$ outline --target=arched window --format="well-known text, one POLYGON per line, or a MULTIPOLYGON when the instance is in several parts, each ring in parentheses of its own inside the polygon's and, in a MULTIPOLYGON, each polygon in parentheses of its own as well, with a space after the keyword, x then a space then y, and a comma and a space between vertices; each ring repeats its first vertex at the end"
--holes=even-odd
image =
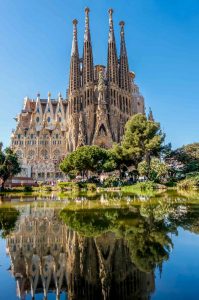
POLYGON ((42 149, 44 150, 41 150, 41 154, 42 158, 47 159, 48 159, 48 151, 46 149, 42 149))
POLYGON ((29 150, 28 152, 27 159, 29 159, 30 160, 34 158, 35 154, 34 150, 29 150))
POLYGON ((57 149, 55 151, 54 149, 53 155, 53 159, 54 159, 58 160, 60 157, 60 151, 61 150, 57 149))

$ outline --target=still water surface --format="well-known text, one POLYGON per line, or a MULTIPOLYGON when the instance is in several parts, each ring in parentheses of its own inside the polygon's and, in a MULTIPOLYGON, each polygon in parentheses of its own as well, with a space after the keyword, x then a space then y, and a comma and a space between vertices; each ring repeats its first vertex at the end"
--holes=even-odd
POLYGON ((199 194, 188 194, 165 193, 158 195, 126 195, 109 193, 97 195, 62 195, 62 198, 52 195, 45 198, 38 198, 27 197, 17 198, 11 197, 0 203, 0 300, 30 299, 72 299, 100 299, 134 299, 138 300, 155 299, 199 299, 199 194))

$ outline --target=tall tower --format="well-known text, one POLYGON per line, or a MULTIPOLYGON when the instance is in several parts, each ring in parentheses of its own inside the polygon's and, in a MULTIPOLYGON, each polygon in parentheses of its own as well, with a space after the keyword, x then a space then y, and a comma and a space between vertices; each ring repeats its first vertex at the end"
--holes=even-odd
POLYGON ((79 90, 80 86, 80 64, 78 47, 77 34, 77 26, 78 22, 75 18, 75 20, 73 20, 73 37, 71 54, 70 69, 69 88, 69 95, 71 96, 74 92, 79 90))
POLYGON ((109 9, 108 14, 109 12, 109 25, 108 46, 107 68, 107 77, 108 89, 107 94, 109 109, 109 117, 111 128, 113 141, 115 142, 119 141, 118 136, 119 119, 118 108, 119 86, 118 60, 117 53, 113 21, 113 9, 109 9))
POLYGON ((84 86, 88 86, 89 84, 93 84, 94 77, 93 58, 92 50, 91 37, 89 23, 89 12, 90 12, 89 8, 86 8, 85 11, 85 31, 84 36, 83 55, 82 76, 82 85, 84 86))
POLYGON ((86 125, 87 129, 87 143, 91 143, 94 132, 94 117, 95 119, 94 107, 95 103, 94 102, 94 75, 93 56, 92 49, 91 36, 89 22, 89 12, 90 12, 89 8, 85 8, 85 26, 84 39, 83 50, 82 71, 82 86, 83 90, 82 101, 82 106, 89 122, 88 121, 86 125))
POLYGON ((129 69, 128 60, 127 54, 125 41, 124 26, 125 25, 124 21, 121 21, 119 24, 121 28, 120 33, 120 49, 119 68, 119 82, 120 88, 128 92, 131 92, 130 79, 129 69))
POLYGON ((68 106, 68 118, 70 121, 72 125, 69 129, 68 132, 68 146, 67 144, 68 151, 72 151, 76 148, 77 144, 77 137, 76 133, 78 130, 79 125, 78 124, 78 116, 80 109, 81 104, 80 101, 81 101, 80 94, 81 83, 80 64, 77 35, 77 25, 78 21, 76 20, 77 19, 73 20, 73 37, 71 54, 70 71, 69 85, 68 106))
POLYGON ((108 52, 107 71, 107 78, 109 83, 113 83, 117 85, 118 83, 118 62, 116 46, 114 31, 113 20, 112 16, 113 14, 113 9, 109 9, 109 28, 108 47, 108 52))

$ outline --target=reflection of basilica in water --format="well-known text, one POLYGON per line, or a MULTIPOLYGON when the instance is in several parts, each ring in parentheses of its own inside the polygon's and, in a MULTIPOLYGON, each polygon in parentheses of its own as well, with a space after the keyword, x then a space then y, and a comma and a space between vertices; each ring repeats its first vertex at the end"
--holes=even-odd
POLYGON ((65 293, 67 299, 134 299, 145 300, 150 298, 150 294, 154 291, 154 275, 153 271, 146 273, 139 270, 132 261, 128 247, 124 239, 120 238, 116 238, 114 233, 109 232, 105 233, 98 237, 83 237, 58 220, 56 210, 42 207, 34 207, 22 214, 15 229, 7 238, 7 251, 11 260, 11 271, 16 280, 17 288, 17 293, 20 299, 25 299, 27 293, 30 293, 33 300, 36 294, 41 293, 44 295, 44 299, 48 299, 48 293, 52 292, 56 294, 56 299, 60 299, 61 293, 65 293))

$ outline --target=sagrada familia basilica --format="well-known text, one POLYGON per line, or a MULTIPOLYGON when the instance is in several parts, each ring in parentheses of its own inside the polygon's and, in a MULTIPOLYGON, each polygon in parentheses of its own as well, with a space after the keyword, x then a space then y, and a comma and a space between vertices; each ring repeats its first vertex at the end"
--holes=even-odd
POLYGON ((31 177, 37 180, 50 180, 61 178, 62 174, 59 169, 59 162, 70 152, 83 145, 98 145, 102 147, 109 148, 115 142, 120 142, 124 132, 124 126, 128 119, 133 115, 139 113, 145 114, 144 99, 134 81, 135 77, 135 73, 129 70, 128 58, 126 49, 124 28, 126 24, 122 21, 119 23, 120 27, 120 53, 118 58, 113 21, 113 10, 109 9, 109 26, 107 66, 99 65, 94 65, 89 21, 89 8, 85 8, 85 27, 83 49, 83 53, 82 58, 79 54, 77 32, 77 20, 73 20, 73 35, 70 68, 69 86, 66 93, 66 98, 59 94, 57 99, 52 99, 50 93, 48 93, 48 99, 42 99, 39 93, 35 99, 24 98, 24 105, 22 110, 16 119, 17 123, 16 129, 12 132, 12 147, 16 152, 22 163, 23 175, 31 177))

